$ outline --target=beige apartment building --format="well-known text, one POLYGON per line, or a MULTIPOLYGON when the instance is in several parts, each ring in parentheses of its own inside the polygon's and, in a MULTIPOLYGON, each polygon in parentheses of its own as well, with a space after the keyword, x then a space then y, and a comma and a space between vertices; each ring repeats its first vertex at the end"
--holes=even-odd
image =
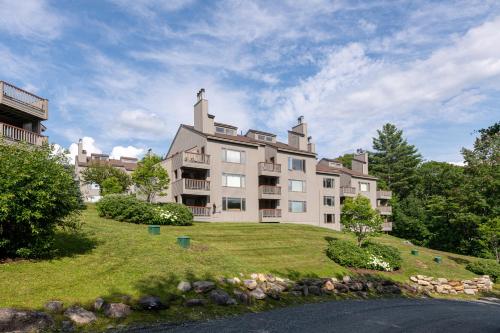
POLYGON ((48 119, 48 100, 33 94, 6 82, 0 80, 0 138, 8 143, 23 142, 35 145, 41 145, 47 142, 47 137, 42 134, 45 128, 42 122, 48 119))
POLYGON ((215 122, 215 116, 208 113, 208 102, 203 88, 197 95, 197 101, 194 107, 194 125, 181 125, 162 164, 170 174, 171 184, 166 196, 160 201, 172 201, 182 203, 190 207, 197 220, 218 222, 227 221, 250 222, 281 222, 309 224, 340 230, 340 217, 342 205, 346 197, 355 197, 358 193, 369 198, 373 207, 378 209, 381 215, 385 217, 384 231, 392 231, 392 224, 389 220, 392 208, 387 204, 392 194, 387 191, 377 191, 377 179, 368 173, 368 157, 366 153, 357 154, 352 163, 352 169, 345 168, 342 164, 335 160, 323 158, 318 163, 315 147, 303 117, 289 130, 287 143, 277 141, 276 134, 250 129, 245 135, 239 134, 236 126, 215 122))
MULTIPOLYGON (((78 151, 75 157, 75 178, 78 182, 80 186, 80 190, 82 194, 82 197, 85 202, 95 202, 99 201, 101 197, 100 192, 100 187, 96 184, 85 184, 82 178, 82 173, 88 166, 94 164, 92 163, 99 164, 109 165, 114 168, 119 169, 130 175, 137 167, 138 159, 129 157, 120 157, 120 160, 112 159, 106 154, 97 154, 93 153, 87 156, 87 151, 83 149, 83 143, 81 138, 78 143, 78 151)), ((129 189, 129 193, 134 193, 135 191, 133 187, 129 189)))

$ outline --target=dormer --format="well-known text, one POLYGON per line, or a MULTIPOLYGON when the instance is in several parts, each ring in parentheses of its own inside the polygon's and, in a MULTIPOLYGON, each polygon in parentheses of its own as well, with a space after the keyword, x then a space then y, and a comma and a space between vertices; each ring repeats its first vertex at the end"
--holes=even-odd
POLYGON ((226 124, 216 122, 214 123, 215 129, 215 133, 220 134, 228 135, 232 136, 236 136, 237 134, 237 130, 238 128, 234 126, 226 124))
POLYGON ((255 140, 270 143, 276 143, 276 135, 274 134, 256 130, 251 129, 247 132, 246 136, 255 140))
POLYGON ((329 161, 328 164, 329 167, 338 168, 342 168, 343 166, 343 164, 339 162, 335 161, 329 161))

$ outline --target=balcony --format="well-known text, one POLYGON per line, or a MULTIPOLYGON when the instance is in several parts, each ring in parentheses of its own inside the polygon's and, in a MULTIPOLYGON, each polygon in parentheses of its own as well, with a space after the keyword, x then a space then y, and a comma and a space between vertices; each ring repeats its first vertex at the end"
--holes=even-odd
POLYGON ((392 191, 377 190, 376 195, 378 200, 379 199, 388 200, 392 198, 392 191))
POLYGON ((10 125, 4 123, 0 123, 0 138, 4 137, 3 138, 9 141, 18 142, 23 142, 34 145, 41 145, 47 142, 47 137, 38 134, 34 132, 29 131, 10 125))
POLYGON ((377 209, 381 215, 392 215, 392 207, 390 206, 378 206, 377 209))
POLYGON ((191 211, 194 217, 210 217, 211 213, 211 209, 209 207, 201 206, 187 206, 191 211))
POLYGON ((181 152, 173 157, 173 169, 177 169, 181 167, 197 168, 208 169, 210 168, 210 155, 196 153, 188 152, 181 152))
POLYGON ((48 120, 48 100, 37 96, 3 81, 0 81, 0 107, 6 107, 9 109, 13 109, 36 117, 42 120, 48 120))
POLYGON ((185 194, 202 195, 209 195, 210 191, 210 181, 194 179, 183 178, 176 181, 172 183, 172 192, 174 196, 185 194))
POLYGON ((259 199, 280 199, 281 193, 281 188, 280 186, 260 185, 259 188, 259 199))
POLYGON ((260 209, 259 212, 259 218, 260 222, 279 222, 282 216, 281 209, 260 209))
POLYGON ((391 222, 384 222, 382 225, 382 231, 392 231, 392 229, 393 223, 391 222))
POLYGON ((281 172, 281 164, 276 164, 265 162, 259 162, 258 165, 258 169, 259 175, 266 176, 271 176, 278 177, 281 172))
POLYGON ((356 196, 356 188, 354 187, 340 187, 340 196, 343 197, 352 197, 356 196))

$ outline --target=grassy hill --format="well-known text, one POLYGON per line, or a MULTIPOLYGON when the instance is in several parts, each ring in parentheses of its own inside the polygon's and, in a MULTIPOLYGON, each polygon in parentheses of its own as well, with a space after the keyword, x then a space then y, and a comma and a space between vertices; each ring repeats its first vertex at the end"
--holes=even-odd
MULTIPOLYGON (((284 224, 230 223, 198 223, 189 227, 162 227, 160 236, 149 236, 146 226, 119 222, 99 218, 93 205, 82 214, 85 222, 82 232, 78 234, 59 233, 58 238, 59 257, 48 261, 23 261, 0 264, 0 307, 14 306, 18 307, 39 308, 49 299, 60 299, 68 305, 73 303, 90 304, 97 297, 111 295, 126 294, 134 297, 163 289, 174 288, 177 281, 182 278, 212 278, 236 276, 240 273, 248 275, 254 272, 271 273, 292 278, 315 275, 325 277, 352 273, 329 260, 324 253, 328 238, 346 238, 351 236, 322 228, 309 226, 284 224), (176 236, 187 235, 192 238, 192 249, 185 250, 176 245, 176 236)), ((401 239, 385 235, 377 238, 378 242, 395 246, 401 250, 404 261, 402 269, 395 273, 379 273, 395 280, 406 281, 410 275, 418 273, 437 277, 466 278, 475 276, 464 268, 466 263, 474 258, 421 248, 419 256, 411 256, 410 250, 417 247, 405 244, 401 239), (433 263, 435 255, 443 256, 443 264, 433 263)))

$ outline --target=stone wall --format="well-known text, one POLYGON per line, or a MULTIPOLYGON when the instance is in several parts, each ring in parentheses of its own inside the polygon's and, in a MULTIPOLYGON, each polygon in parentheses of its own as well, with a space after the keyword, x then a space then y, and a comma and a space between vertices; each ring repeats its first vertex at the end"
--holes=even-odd
POLYGON ((449 280, 445 278, 436 278, 422 275, 410 276, 410 281, 413 282, 412 286, 419 292, 431 292, 442 294, 461 294, 474 295, 481 291, 491 291, 493 287, 493 282, 491 281, 489 276, 485 275, 479 278, 475 278, 470 280, 449 280))

